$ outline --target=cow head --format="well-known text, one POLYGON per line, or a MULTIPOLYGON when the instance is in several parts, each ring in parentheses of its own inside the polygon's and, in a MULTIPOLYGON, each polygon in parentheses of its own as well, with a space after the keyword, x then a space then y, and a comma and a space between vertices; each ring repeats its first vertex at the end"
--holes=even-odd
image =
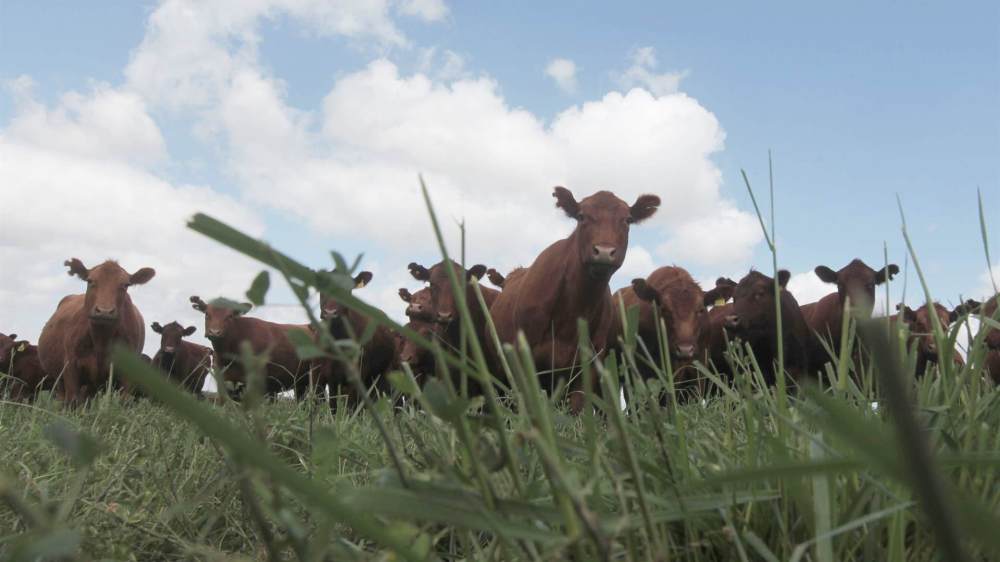
POLYGON ((0 334, 0 371, 6 372, 15 354, 25 352, 30 345, 28 341, 24 340, 17 341, 17 334, 12 334, 6 335, 0 334))
POLYGON ((407 288, 399 288, 399 296, 403 301, 408 303, 405 313, 409 318, 419 320, 433 321, 434 315, 431 305, 431 291, 428 286, 411 294, 407 288))
MULTIPOLYGON (((402 337, 399 350, 399 361, 402 363, 407 363, 413 367, 425 364, 433 355, 431 351, 424 348, 408 338, 402 337)), ((442 325, 440 323, 420 321, 411 321, 406 325, 411 329, 426 339, 432 341, 439 336, 442 325)))
POLYGON ((92 323, 109 324, 117 321, 121 311, 126 305, 127 291, 130 286, 146 283, 155 276, 155 270, 147 267, 130 274, 114 261, 109 260, 89 270, 78 258, 72 258, 63 263, 68 267, 68 274, 77 276, 87 283, 84 306, 92 323))
POLYGON ((600 191, 578 202, 570 191, 563 187, 555 187, 553 195, 556 199, 556 206, 562 209, 571 218, 577 220, 577 226, 572 236, 576 243, 576 251, 589 276, 596 280, 607 281, 622 264, 627 250, 630 225, 638 223, 654 215, 660 204, 660 198, 654 195, 641 195, 631 207, 622 200, 609 191, 600 191))
POLYGON ((936 315, 942 330, 947 331, 951 323, 963 313, 960 308, 950 311, 940 304, 935 302, 930 307, 927 303, 915 310, 901 303, 897 307, 900 316, 904 322, 908 324, 911 337, 918 341, 918 351, 930 361, 937 362, 939 352, 934 335, 932 315, 936 315))
POLYGON ((845 267, 835 272, 828 267, 821 265, 814 269, 815 274, 824 282, 837 285, 839 300, 841 307, 849 296, 854 312, 866 318, 871 316, 874 307, 875 287, 890 279, 900 271, 897 265, 891 264, 876 271, 871 268, 860 259, 854 259, 845 267))
MULTIPOLYGON (((320 296, 320 318, 324 321, 328 321, 346 317, 350 309, 331 296, 321 293, 320 296)), ((372 281, 373 275, 370 271, 362 271, 353 278, 353 285, 350 290, 362 288, 372 281)))
POLYGON ((682 361, 692 361, 702 350, 700 344, 701 335, 709 330, 709 322, 706 305, 706 294, 693 282, 675 282, 667 284, 660 284, 658 289, 652 277, 648 280, 639 278, 632 281, 632 287, 637 297, 650 303, 657 308, 667 330, 667 341, 669 342, 671 355, 676 359, 682 361))
POLYGON ((150 325, 153 331, 161 335, 161 340, 160 351, 166 355, 174 354, 180 346, 182 339, 193 334, 197 331, 195 326, 184 327, 175 321, 162 327, 158 322, 154 322, 150 325))
MULTIPOLYGON (((448 324, 457 317, 457 309, 447 270, 449 264, 453 268, 459 282, 465 282, 474 277, 478 280, 485 275, 487 268, 483 265, 476 265, 464 271, 458 263, 450 260, 440 262, 429 269, 416 263, 409 263, 408 268, 416 280, 427 282, 430 293, 430 307, 435 313, 435 320, 442 323, 448 324)), ((475 302, 470 302, 468 306, 477 306, 475 302)))
POLYGON ((194 309, 205 313, 205 337, 214 342, 225 338, 227 332, 235 319, 249 312, 252 308, 251 303, 243 303, 235 307, 219 306, 207 304, 198 296, 193 296, 189 298, 194 309))
MULTIPOLYGON (((734 313, 725 319, 726 328, 751 336, 768 333, 774 330, 776 325, 776 319, 774 279, 757 271, 750 271, 737 285, 733 294, 733 307, 734 313)), ((790 277, 790 273, 786 270, 778 270, 778 283, 783 291, 790 277)))

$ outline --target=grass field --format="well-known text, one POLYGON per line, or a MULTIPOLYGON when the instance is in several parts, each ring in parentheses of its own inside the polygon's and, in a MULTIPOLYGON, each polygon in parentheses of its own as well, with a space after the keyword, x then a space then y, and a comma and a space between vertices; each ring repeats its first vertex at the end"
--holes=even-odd
MULTIPOLYGON (((915 355, 882 320, 858 322, 857 334, 869 352, 855 362, 847 350, 832 360, 826 378, 788 392, 762 387, 760 370, 737 350, 740 371, 731 384, 705 370, 713 394, 663 408, 652 394, 674 391, 669 367, 648 385, 633 377, 644 351, 627 332, 624 353, 592 364, 589 346, 580 345, 585 377, 596 381, 606 397, 618 397, 621 383, 637 401, 629 411, 589 393, 591 407, 575 418, 543 393, 524 346, 505 347, 507 396, 464 397, 459 380, 433 378, 420 390, 406 371, 390 378, 406 405, 385 398, 366 401, 358 411, 333 414, 322 402, 265 401, 252 378, 242 403, 200 401, 174 388, 137 357, 118 351, 115 366, 154 399, 132 400, 105 392, 83 409, 67 410, 47 395, 34 404, 0 403, 0 555, 7 559, 162 560, 413 560, 436 559, 507 560, 985 560, 1000 558, 1000 392, 983 378, 981 337, 974 339, 963 367, 951 363, 916 382, 909 375, 915 355)), ((338 273, 325 277, 207 217, 198 216, 191 227, 280 271, 304 301, 308 288, 319 288, 395 329, 400 327, 345 291, 349 269, 338 257, 338 273)), ((467 353, 447 356, 464 376, 482 380, 490 376, 473 341, 467 353)), ((358 347, 325 337, 320 343, 298 342, 302 357, 352 355, 358 347)), ((959 322, 948 333, 938 330, 939 349, 964 336, 959 322)), ((265 275, 253 282, 248 297, 262 301, 270 283, 265 275)), ((443 363, 446 354, 428 341, 443 363)), ((467 329, 469 310, 459 307, 467 329)))

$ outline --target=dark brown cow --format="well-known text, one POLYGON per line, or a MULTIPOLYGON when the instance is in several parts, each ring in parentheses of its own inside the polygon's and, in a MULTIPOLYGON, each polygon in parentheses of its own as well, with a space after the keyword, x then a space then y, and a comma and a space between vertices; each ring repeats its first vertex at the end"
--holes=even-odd
MULTIPOLYGON (((372 336, 362 347, 358 367, 362 383, 368 388, 375 384, 377 389, 386 394, 391 391, 386 375, 394 363, 396 346, 393 333, 381 325, 374 329, 372 336)), ((334 340, 346 340, 355 337, 360 338, 365 332, 370 320, 360 313, 350 309, 332 297, 321 294, 320 301, 320 318, 326 324, 334 340)), ((349 408, 354 408, 360 398, 349 378, 349 366, 336 359, 325 358, 314 361, 313 374, 319 389, 328 384, 331 392, 331 407, 337 404, 336 396, 343 394, 347 396, 347 404, 349 408)), ((371 272, 365 271, 358 274, 354 279, 354 289, 362 288, 370 282, 373 276, 371 272)))
POLYGON ((157 322, 152 323, 151 327, 154 332, 161 335, 161 344, 151 363, 166 373, 169 379, 201 397, 204 383, 207 376, 211 370, 213 362, 213 350, 208 347, 186 341, 182 338, 193 334, 198 329, 194 326, 185 327, 175 321, 162 326, 157 322))
MULTIPOLYGON (((486 316, 479 304, 473 286, 469 281, 473 278, 480 279, 484 276, 487 270, 486 266, 479 264, 465 270, 456 262, 450 260, 440 262, 429 269, 416 263, 410 263, 407 268, 415 279, 426 282, 431 293, 430 304, 434 321, 441 324, 437 334, 446 350, 457 351, 461 345, 461 321, 458 317, 455 295, 450 283, 447 269, 449 262, 458 281, 465 284, 465 298, 472 322, 473 334, 481 342, 485 341, 486 316)), ((480 290, 487 307, 491 307, 500 291, 480 285, 480 290)), ((476 381, 468 380, 469 393, 473 395, 481 394, 482 390, 476 381)))
MULTIPOLYGON (((726 379, 730 379, 733 372, 726 357, 728 346, 727 340, 732 342, 735 338, 735 334, 728 334, 726 330, 726 318, 734 314, 733 304, 725 299, 720 298, 713 302, 708 312, 709 320, 709 358, 715 370, 726 379)), ((728 278, 721 277, 716 280, 716 288, 724 288, 731 297, 737 286, 736 282, 728 278)))
POLYGON ((86 293, 64 297, 42 331, 38 344, 40 360, 45 373, 58 379, 65 400, 72 405, 87 399, 100 388, 106 385, 110 370, 110 350, 113 343, 121 344, 139 354, 144 346, 144 321, 127 292, 129 286, 144 284, 155 276, 155 270, 145 267, 131 274, 110 260, 89 270, 79 259, 73 258, 65 262, 70 275, 76 275, 87 283, 86 293))
MULTIPOLYGON (((726 318, 726 329, 750 346, 767 384, 772 387, 776 382, 776 366, 778 347, 774 279, 756 271, 752 271, 738 283, 733 295, 733 314, 726 318)), ((786 270, 779 270, 779 278, 784 365, 793 383, 814 370, 810 355, 815 353, 816 340, 808 327, 796 300, 785 288, 791 274, 786 270)))
MULTIPOLYGON (((397 341, 397 360, 399 364, 405 363, 409 365, 418 384, 422 385, 428 377, 435 373, 435 359, 433 353, 411 340, 401 336, 397 341)), ((432 341, 440 337, 444 327, 442 324, 419 319, 412 319, 404 326, 426 338, 432 341)))
MULTIPOLYGON (((915 375, 918 379, 923 376, 930 364, 937 364, 940 354, 934 334, 932 314, 936 315, 942 331, 946 334, 952 322, 968 312, 963 304, 958 305, 955 309, 950 311, 942 305, 935 302, 931 307, 927 303, 915 310, 902 304, 897 305, 897 322, 900 318, 909 326, 909 343, 916 342, 917 360, 915 375)), ((953 360, 960 365, 964 363, 961 357, 953 350, 953 360)))
POLYGON ((12 400, 33 400, 39 390, 50 390, 54 382, 53 378, 46 376, 39 360, 37 346, 32 345, 26 340, 17 340, 17 334, 6 335, 0 334, 0 372, 5 374, 0 381, 0 394, 7 392, 12 400))
MULTIPOLYGON (((613 342, 615 309, 608 283, 613 274, 622 264, 627 250, 630 225, 652 217, 661 203, 656 195, 641 195, 631 207, 609 191, 600 191, 578 202, 569 190, 556 186, 553 195, 557 201, 556 206, 578 222, 570 236, 549 245, 517 279, 507 279, 503 290, 490 310, 501 342, 514 344, 519 331, 523 331, 538 369, 550 371, 542 386, 554 387, 555 378, 569 378, 573 369, 579 365, 577 323, 581 317, 588 323, 591 342, 600 354, 613 342)), ((573 412, 579 412, 583 405, 582 381, 574 377, 570 387, 570 407, 573 412)))
POLYGON ((843 319, 843 308, 849 297, 854 315, 864 319, 870 318, 874 309, 875 287, 891 279, 899 270, 897 265, 891 264, 876 271, 859 259, 854 259, 846 266, 836 272, 825 266, 817 266, 814 272, 824 282, 837 285, 837 292, 828 294, 815 303, 806 304, 801 307, 802 313, 810 329, 830 341, 835 352, 839 350, 843 319))
POLYGON ((281 324, 244 316, 253 306, 246 302, 236 308, 206 304, 199 296, 191 296, 190 300, 193 308, 205 314, 205 334, 211 343, 220 367, 223 367, 223 379, 233 384, 246 383, 246 371, 240 360, 240 343, 249 342, 253 354, 268 354, 268 360, 265 371, 265 392, 272 397, 285 390, 294 389, 297 400, 303 398, 308 387, 310 362, 299 360, 295 347, 287 335, 293 331, 299 331, 311 338, 312 334, 308 325, 281 324))
MULTIPOLYGON (((707 365, 711 336, 708 308, 718 300, 727 301, 731 296, 735 286, 723 283, 705 293, 687 271, 681 268, 669 266, 657 269, 646 279, 634 279, 631 286, 622 289, 615 294, 615 302, 620 297, 625 307, 638 306, 639 310, 637 335, 644 343, 657 367, 665 364, 657 334, 656 309, 666 328, 666 338, 670 351, 670 365, 674 372, 675 388, 686 393, 695 389, 697 381, 697 372, 694 366, 695 360, 707 365)), ((642 359, 638 359, 640 373, 645 379, 656 378, 656 371, 642 359)))

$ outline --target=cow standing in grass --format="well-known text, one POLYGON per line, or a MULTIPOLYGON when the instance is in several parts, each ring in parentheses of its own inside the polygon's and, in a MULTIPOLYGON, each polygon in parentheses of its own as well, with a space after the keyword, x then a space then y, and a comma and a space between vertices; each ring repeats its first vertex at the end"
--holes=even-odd
MULTIPOLYGON (((943 334, 947 336, 950 325, 962 316, 968 313, 968 309, 963 303, 950 311, 941 304, 935 302, 930 304, 926 304, 914 310, 903 304, 897 305, 898 313, 896 319, 906 323, 909 329, 909 342, 911 346, 916 341, 917 358, 915 376, 919 378, 925 375, 928 368, 931 364, 938 364, 942 352, 939 348, 934 333, 932 315, 936 316, 943 334)), ((965 364, 962 359, 955 350, 951 350, 953 362, 957 365, 965 364)))
MULTIPOLYGON (((458 282, 464 286, 459 289, 463 294, 470 314, 472 329, 471 337, 483 342, 486 329, 486 314, 480 305, 473 286, 470 282, 472 278, 481 279, 488 269, 483 265, 475 265, 468 269, 451 260, 439 262, 430 268, 411 262, 407 267, 414 278, 427 283, 427 288, 430 292, 430 309, 433 315, 432 321, 441 325, 437 327, 437 334, 445 350, 452 353, 459 353, 462 343, 462 322, 459 316, 458 304, 450 282, 447 268, 451 267, 458 282)), ((491 288, 479 286, 487 307, 493 304, 499 292, 491 288)), ((478 382, 470 379, 468 383, 469 395, 480 395, 482 390, 478 382)))
POLYGON ((810 329, 830 342, 835 353, 839 352, 844 308, 849 298, 851 305, 851 312, 854 316, 864 319, 870 318, 873 312, 876 286, 886 282, 899 272, 898 265, 891 264, 876 271, 859 259, 855 259, 837 272, 821 264, 813 270, 820 280, 837 286, 837 291, 827 295, 816 302, 802 305, 801 311, 810 329))
POLYGON ((600 191, 578 202, 567 188, 558 187, 553 191, 557 206, 578 223, 569 237, 550 244, 518 278, 506 280, 502 291, 490 310, 501 343, 516 343, 517 333, 523 330, 537 369, 548 371, 542 386, 552 389, 559 378, 570 379, 570 409, 575 413, 581 412, 584 401, 582 381, 575 375, 579 368, 577 321, 582 318, 588 323, 591 341, 597 353, 601 354, 612 343, 615 309, 608 283, 612 275, 622 265, 627 249, 630 226, 651 217, 661 204, 658 196, 641 194, 632 207, 609 191, 600 191))
POLYGON ((152 268, 143 268, 131 274, 115 262, 109 260, 89 270, 79 259, 73 258, 65 262, 69 272, 87 283, 85 294, 69 295, 61 300, 54 314, 45 325, 39 338, 39 358, 46 373, 59 379, 62 396, 68 404, 76 404, 89 398, 100 388, 106 386, 111 368, 110 356, 112 344, 119 344, 139 354, 144 346, 144 320, 128 294, 129 287, 146 283, 156 275, 152 268))
MULTIPOLYGON (((347 404, 350 409, 356 405, 360 397, 350 380, 349 373, 351 368, 356 368, 363 385, 368 388, 377 383, 376 389, 387 394, 391 391, 386 377, 395 360, 395 350, 396 346, 392 332, 384 326, 376 326, 370 337, 361 347, 357 361, 353 366, 335 358, 321 358, 313 362, 312 371, 315 385, 320 389, 329 384, 331 396, 331 406, 336 407, 337 396, 343 394, 347 396, 347 404)), ((320 317, 334 340, 348 340, 354 338, 361 338, 367 330, 370 319, 362 314, 349 308, 332 297, 321 293, 320 302, 320 317)), ((365 271, 355 276, 352 290, 362 288, 370 282, 373 276, 371 272, 365 271)))
POLYGON ((812 362, 817 353, 817 341, 806 323, 797 301, 786 288, 790 275, 787 270, 779 270, 778 275, 782 337, 778 338, 774 279, 754 270, 740 280, 733 294, 733 313, 726 318, 726 329, 733 336, 749 345, 762 373, 764 381, 769 387, 775 385, 777 377, 778 342, 783 342, 784 366, 793 383, 807 374, 813 374, 818 367, 812 362))
POLYGON ((0 395, 8 393, 12 400, 33 400, 39 390, 50 390, 55 379, 46 376, 39 359, 37 346, 31 344, 26 340, 17 340, 17 335, 12 333, 8 335, 0 334, 0 373, 4 374, 0 380, 0 395))
POLYGON ((657 378, 657 371, 668 363, 662 353, 656 322, 657 314, 666 328, 666 340, 669 350, 669 365, 673 372, 676 390, 686 395, 696 390, 699 378, 693 362, 698 361, 707 366, 711 340, 711 329, 707 307, 719 300, 729 300, 735 287, 724 282, 705 293, 684 268, 670 266, 659 268, 645 279, 633 279, 631 286, 623 288, 615 294, 615 303, 620 297, 626 309, 634 305, 639 308, 637 334, 648 350, 654 366, 650 365, 642 351, 637 349, 636 359, 639 374, 645 379, 657 378))
POLYGON ((310 363, 299 359, 296 349, 288 335, 293 332, 301 332, 307 339, 312 337, 309 325, 281 324, 244 316, 253 307, 248 303, 232 306, 207 304, 199 296, 192 296, 190 300, 193 308, 205 314, 205 334, 211 343, 223 372, 224 380, 234 385, 247 383, 245 366, 240 359, 240 347, 243 342, 247 342, 251 352, 257 355, 266 354, 268 359, 265 368, 265 393, 272 397, 283 391, 293 389, 297 399, 303 398, 308 388, 310 363))
POLYGON ((167 374, 168 378, 182 387, 201 397, 204 383, 207 376, 210 372, 213 364, 213 352, 211 348, 186 341, 182 338, 192 335, 197 330, 195 326, 185 327, 175 321, 162 326, 157 322, 152 323, 151 327, 154 332, 161 335, 161 342, 160 347, 150 363, 167 374))
MULTIPOLYGON (((399 289, 400 298, 408 304, 405 313, 409 319, 405 327, 415 332, 426 339, 432 341, 440 337, 443 325, 435 321, 436 314, 432 307, 432 295, 430 287, 425 287, 413 293, 404 288, 399 289)), ((397 364, 405 363, 409 365, 418 384, 422 385, 427 376, 433 375, 435 368, 434 354, 429 350, 400 334, 397 334, 396 342, 397 364)))

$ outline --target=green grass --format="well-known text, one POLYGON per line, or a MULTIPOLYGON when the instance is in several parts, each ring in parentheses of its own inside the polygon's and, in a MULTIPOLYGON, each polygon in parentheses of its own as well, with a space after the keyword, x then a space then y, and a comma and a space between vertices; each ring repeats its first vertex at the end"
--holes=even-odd
MULTIPOLYGON (((647 384, 634 376, 645 351, 627 330, 623 352, 595 361, 586 336, 581 337, 579 357, 602 394, 590 395, 583 415, 569 417, 559 399, 542 393, 525 345, 505 346, 503 369, 508 389, 489 387, 485 397, 464 396, 462 379, 494 380, 474 340, 465 354, 444 353, 434 342, 423 342, 463 375, 435 378, 419 389, 407 371, 389 377, 404 403, 382 396, 366 400, 357 411, 334 414, 320 402, 264 401, 254 374, 241 403, 199 401, 169 385, 159 374, 126 351, 115 352, 116 368, 153 398, 135 400, 104 393, 83 408, 67 409, 46 394, 34 404, 0 402, 0 559, 169 560, 393 560, 397 559, 701 561, 720 560, 980 560, 1000 557, 1000 391, 982 377, 983 341, 978 336, 963 367, 948 364, 917 382, 908 377, 915 353, 878 321, 844 327, 874 353, 859 360, 834 358, 826 377, 786 395, 760 386, 762 376, 753 359, 733 348, 740 373, 729 383, 707 368, 702 373, 714 387, 711 396, 661 408, 658 393, 675 394, 668 364, 647 384), (619 410, 617 396, 622 383, 636 401, 627 413, 619 410)), ((321 274, 207 216, 198 215, 191 227, 277 270, 304 302, 308 291, 321 290, 370 315, 378 323, 400 330, 398 324, 348 294, 350 266, 337 254, 334 274, 321 274)), ((318 342, 296 341, 301 355, 357 359, 356 342, 334 342, 325 331, 318 342)), ((252 282, 249 299, 264 303, 271 281, 265 275, 252 282)), ((962 328, 958 324, 938 339, 953 342, 962 328)), ((259 359, 245 355, 248 371, 259 373, 259 359)), ((466 306, 459 309, 468 336, 470 318, 466 306)))

